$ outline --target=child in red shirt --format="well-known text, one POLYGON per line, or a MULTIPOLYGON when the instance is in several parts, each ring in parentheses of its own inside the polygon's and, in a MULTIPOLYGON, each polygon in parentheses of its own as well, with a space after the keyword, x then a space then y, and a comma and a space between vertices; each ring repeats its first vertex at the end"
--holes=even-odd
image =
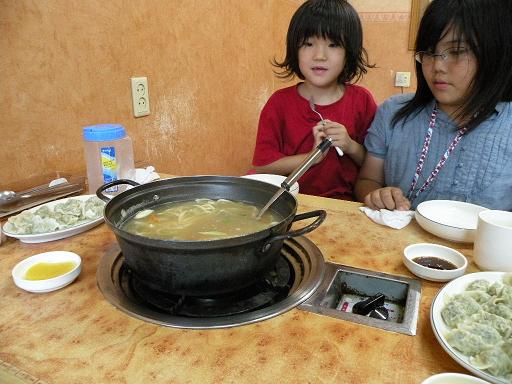
POLYGON ((283 70, 276 75, 283 78, 297 77, 304 81, 293 86, 276 91, 270 98, 261 112, 253 163, 256 172, 289 175, 314 149, 326 137, 331 137, 333 145, 342 149, 343 157, 334 148, 330 148, 299 180, 301 193, 349 200, 354 200, 353 189, 359 168, 365 156, 365 150, 362 144, 376 110, 376 104, 371 94, 366 89, 348 82, 354 79, 358 80, 366 71, 366 67, 372 67, 368 62, 366 52, 362 45, 362 30, 359 18, 353 7, 346 0, 307 0, 296 12, 291 20, 288 32, 286 57, 282 63, 274 61, 275 66, 283 70), (310 107, 312 103, 324 120, 310 107))

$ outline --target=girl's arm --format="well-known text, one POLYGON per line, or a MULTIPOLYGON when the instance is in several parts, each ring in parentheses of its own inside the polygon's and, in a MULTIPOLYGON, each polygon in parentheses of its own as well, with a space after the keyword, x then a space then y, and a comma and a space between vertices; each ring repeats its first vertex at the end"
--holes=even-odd
POLYGON ((411 203, 404 197, 401 188, 391 187, 385 187, 384 172, 384 159, 379 158, 369 154, 367 154, 360 171, 358 178, 356 182, 354 191, 357 199, 373 209, 404 210, 410 209, 411 203))
POLYGON ((342 148, 345 154, 349 155, 354 162, 360 167, 363 163, 365 158, 366 152, 366 151, 365 147, 354 140, 351 140, 351 142, 349 146, 343 147, 342 148))
MULTIPOLYGON (((306 158, 316 150, 316 148, 326 136, 324 130, 324 126, 320 123, 319 123, 311 129, 314 137, 314 145, 311 151, 307 153, 286 156, 268 164, 261 166, 252 165, 254 170, 259 173, 269 173, 287 176, 293 172, 306 158)), ((316 165, 325 158, 327 151, 316 161, 316 165)))
POLYGON ((253 169, 258 173, 266 173, 277 174, 287 176, 293 172, 310 153, 306 153, 304 154, 300 154, 289 156, 284 157, 264 166, 253 166, 253 169))

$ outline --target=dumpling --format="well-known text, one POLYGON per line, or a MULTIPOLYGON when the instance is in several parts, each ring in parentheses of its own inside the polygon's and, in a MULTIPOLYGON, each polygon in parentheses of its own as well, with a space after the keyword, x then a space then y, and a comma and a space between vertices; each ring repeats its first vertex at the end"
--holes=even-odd
POLYGON ((487 292, 491 295, 494 296, 499 296, 504 286, 504 285, 499 282, 495 282, 491 285, 490 285, 487 292))
POLYGON ((497 300, 494 301, 497 303, 503 303, 507 305, 508 307, 512 307, 512 286, 507 285, 503 285, 503 287, 497 300))
POLYGON ((482 310, 479 312, 472 315, 465 323, 483 323, 488 324, 497 331, 503 338, 507 338, 512 335, 512 322, 504 318, 488 312, 482 310))
POLYGON ((466 291, 482 291, 487 292, 488 289, 490 285, 489 281, 488 281, 484 279, 479 279, 472 282, 467 286, 466 291))
POLYGON ((80 218, 79 216, 69 214, 65 214, 58 212, 54 214, 54 219, 59 223, 65 227, 67 227, 75 225, 79 222, 80 218))
POLYGON ((58 204, 55 205, 54 210, 55 213, 59 213, 77 216, 80 217, 82 216, 82 207, 81 202, 77 199, 68 199, 66 202, 58 204))
POLYGON ((508 373, 512 370, 512 362, 510 358, 502 349, 500 345, 497 345, 492 348, 485 350, 473 357, 470 357, 469 361, 477 368, 481 369, 485 369, 492 374, 496 376, 502 376, 508 373))
POLYGON ((451 328, 455 328, 459 324, 463 323, 466 318, 473 314, 478 312, 481 308, 477 301, 468 295, 458 294, 451 298, 442 310, 441 315, 446 324, 451 328))
POLYGON ((85 201, 84 208, 84 216, 86 219, 90 219, 90 220, 99 218, 103 215, 103 211, 105 204, 104 202, 95 196, 92 197, 85 201))
POLYGON ((507 304, 490 302, 483 305, 482 308, 486 311, 509 320, 512 320, 512 308, 506 305, 507 304))
POLYGON ((42 217, 40 218, 45 218, 52 217, 53 212, 50 209, 47 205, 44 205, 36 210, 34 213, 36 215, 42 217))
POLYGON ((501 336, 495 329, 488 325, 484 324, 469 324, 462 327, 454 329, 447 334, 446 338, 450 345, 467 355, 472 356, 484 350, 493 348, 497 343, 501 341, 501 336))
POLYGON ((476 302, 480 304, 484 304, 488 302, 492 299, 492 296, 487 293, 487 292, 479 290, 475 290, 473 291, 468 291, 463 293, 463 295, 467 295, 473 298, 476 302))
POLYGON ((33 220, 33 225, 31 233, 37 234, 42 233, 52 232, 62 228, 62 225, 58 221, 51 217, 43 218, 37 215, 34 215, 33 220))
POLYGON ((24 211, 19 214, 8 218, 8 222, 9 226, 8 227, 10 231, 16 234, 28 234, 32 233, 34 224, 34 216, 35 216, 32 212, 28 211, 24 211))

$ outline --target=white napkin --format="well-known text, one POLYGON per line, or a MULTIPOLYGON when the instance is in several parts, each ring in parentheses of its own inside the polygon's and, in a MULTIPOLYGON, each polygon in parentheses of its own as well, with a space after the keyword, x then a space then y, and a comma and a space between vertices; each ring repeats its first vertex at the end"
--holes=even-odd
POLYGON ((368 208, 370 207, 363 206, 358 208, 363 212, 373 221, 378 224, 384 225, 396 229, 401 229, 408 225, 414 216, 414 211, 402 211, 396 210, 392 211, 385 209, 375 210, 368 208))
POLYGON ((139 168, 135 169, 135 174, 134 181, 135 181, 140 184, 144 184, 158 179, 160 178, 159 174, 155 172, 154 173, 155 169, 153 166, 149 166, 144 169, 143 168, 139 168))

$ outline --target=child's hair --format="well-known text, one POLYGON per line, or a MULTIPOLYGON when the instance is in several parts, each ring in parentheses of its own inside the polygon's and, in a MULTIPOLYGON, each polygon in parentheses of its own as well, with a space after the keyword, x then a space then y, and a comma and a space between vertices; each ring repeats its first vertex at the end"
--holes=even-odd
MULTIPOLYGON (((477 62, 477 69, 468 96, 455 116, 466 121, 468 128, 473 128, 489 117, 494 112, 496 104, 501 101, 512 101, 512 1, 508 0, 433 0, 428 6, 420 23, 416 41, 415 52, 423 51, 434 52, 437 44, 444 36, 448 27, 453 27, 459 44, 463 41, 472 50, 477 62)), ((393 119, 394 124, 418 112, 434 98, 424 77, 421 64, 416 61, 417 89, 413 98, 397 111, 393 119)))
POLYGON ((303 81, 304 77, 300 70, 298 60, 298 49, 311 37, 320 37, 328 39, 344 48, 346 52, 346 62, 343 70, 338 79, 339 84, 350 82, 355 78, 356 83, 367 71, 366 67, 375 67, 368 63, 367 53, 362 44, 363 34, 359 16, 353 7, 345 0, 308 0, 299 7, 291 19, 287 35, 286 56, 283 62, 279 62, 274 59, 271 63, 283 71, 274 71, 279 78, 291 78, 295 75, 303 81))

